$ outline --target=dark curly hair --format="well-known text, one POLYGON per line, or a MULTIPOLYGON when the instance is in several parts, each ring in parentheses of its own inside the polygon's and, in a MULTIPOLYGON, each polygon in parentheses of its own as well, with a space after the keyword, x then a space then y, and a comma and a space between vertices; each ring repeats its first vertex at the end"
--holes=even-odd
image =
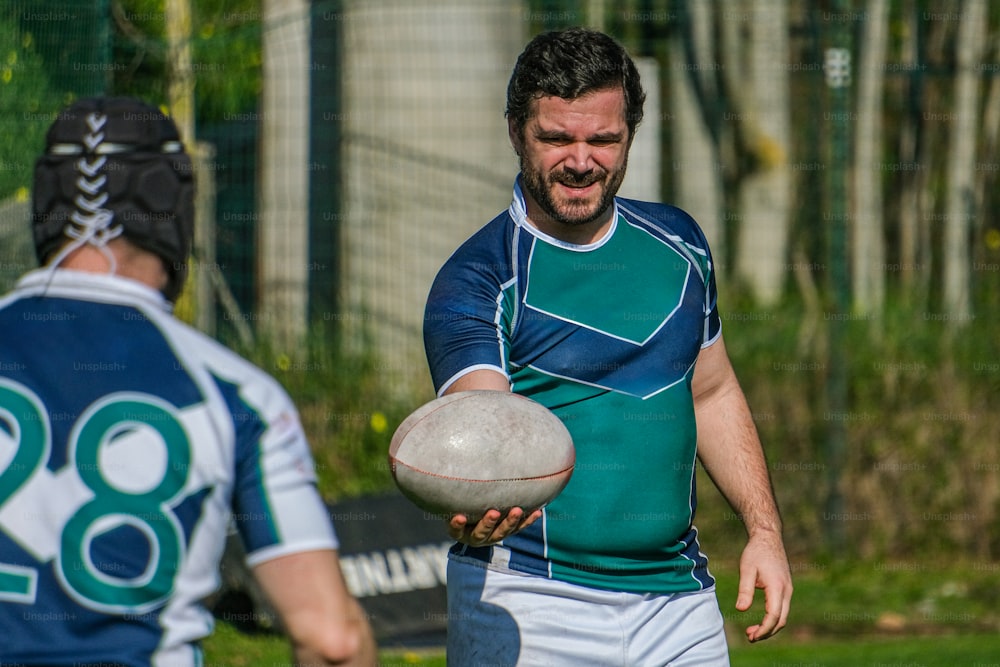
POLYGON ((575 99, 587 93, 621 86, 624 93, 627 123, 630 139, 642 119, 645 96, 635 64, 622 45, 605 33, 585 28, 576 27, 540 34, 531 40, 517 59, 507 90, 506 117, 512 121, 519 135, 523 137, 524 126, 533 113, 532 101, 544 96, 554 96, 566 99, 575 99))

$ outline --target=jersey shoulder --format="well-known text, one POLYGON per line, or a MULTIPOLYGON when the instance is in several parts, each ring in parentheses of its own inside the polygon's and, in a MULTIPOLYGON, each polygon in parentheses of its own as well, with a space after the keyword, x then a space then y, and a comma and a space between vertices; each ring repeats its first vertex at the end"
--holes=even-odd
POLYGON ((617 198, 619 209, 629 222, 646 224, 658 229, 665 233, 682 241, 693 249, 701 250, 706 253, 710 250, 706 236, 698 223, 692 216, 682 209, 674 205, 623 198, 617 198))
POLYGON ((291 400, 284 388, 273 376, 257 365, 208 335, 173 317, 161 317, 161 328, 172 343, 181 362, 188 368, 204 370, 217 383, 232 385, 240 393, 243 400, 253 403, 254 409, 264 409, 267 405, 279 402, 284 409, 291 405, 291 400))

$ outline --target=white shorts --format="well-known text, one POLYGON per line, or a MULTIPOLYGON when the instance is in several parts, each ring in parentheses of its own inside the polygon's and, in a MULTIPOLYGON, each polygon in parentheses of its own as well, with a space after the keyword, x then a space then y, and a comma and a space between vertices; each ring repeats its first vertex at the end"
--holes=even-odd
POLYGON ((482 563, 450 558, 448 565, 448 617, 447 662, 450 667, 582 667, 586 666, 603 667, 728 667, 729 661, 723 621, 714 589, 670 595, 654 595, 604 591, 534 576, 488 570, 482 563))

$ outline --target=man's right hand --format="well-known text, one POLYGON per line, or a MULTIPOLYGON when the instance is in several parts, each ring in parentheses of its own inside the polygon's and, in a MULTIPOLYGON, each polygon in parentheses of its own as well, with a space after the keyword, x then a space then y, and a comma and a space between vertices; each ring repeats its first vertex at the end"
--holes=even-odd
POLYGON ((448 522, 448 531, 450 536, 457 541, 472 546, 485 546, 497 543, 534 523, 542 514, 540 508, 526 515, 521 508, 515 507, 505 514, 495 509, 488 510, 478 522, 470 524, 466 515, 462 514, 453 515, 448 522))

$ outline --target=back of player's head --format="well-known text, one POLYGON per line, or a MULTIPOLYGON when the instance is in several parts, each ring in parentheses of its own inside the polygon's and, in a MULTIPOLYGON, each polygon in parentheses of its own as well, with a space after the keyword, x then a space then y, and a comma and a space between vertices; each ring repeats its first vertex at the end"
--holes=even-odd
POLYGON ((173 301, 183 288, 193 236, 194 216, 194 186, 192 166, 173 121, 157 108, 135 99, 98 97, 78 100, 58 115, 47 132, 45 152, 36 162, 34 176, 32 226, 37 257, 42 264, 60 262, 67 247, 77 247, 86 243, 101 247, 117 235, 162 258, 170 280, 163 294, 173 301))
POLYGON ((508 85, 506 114, 520 133, 533 112, 533 102, 540 97, 547 96, 574 99, 591 92, 619 87, 624 91, 627 127, 631 138, 642 119, 645 96, 636 66, 624 47, 611 37, 599 31, 577 27, 558 31, 542 33, 531 40, 518 58, 508 85))

